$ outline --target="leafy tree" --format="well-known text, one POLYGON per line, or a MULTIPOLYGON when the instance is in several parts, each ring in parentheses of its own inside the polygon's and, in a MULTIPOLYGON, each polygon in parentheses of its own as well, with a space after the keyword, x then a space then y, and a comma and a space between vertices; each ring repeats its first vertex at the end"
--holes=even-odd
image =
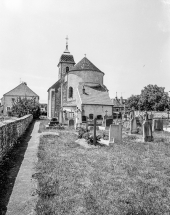
POLYGON ((141 92, 139 103, 141 110, 148 110, 163 111, 167 108, 168 108, 169 101, 169 97, 167 92, 164 92, 165 87, 159 87, 156 85, 149 85, 145 87, 144 88, 141 92))
POLYGON ((140 95, 133 95, 127 99, 127 104, 129 108, 130 108, 134 107, 136 111, 137 110, 139 109, 139 108, 138 104, 140 99, 140 95))
POLYGON ((127 99, 127 103, 130 108, 134 107, 137 110, 144 110, 151 111, 149 110, 159 111, 163 111, 168 108, 170 108, 170 99, 167 92, 164 91, 165 88, 163 87, 159 87, 156 85, 149 85, 143 88, 145 89, 142 90, 140 95, 133 95, 127 99))
POLYGON ((13 101, 12 110, 11 108, 12 115, 18 115, 16 116, 21 117, 28 114, 33 114, 34 119, 35 118, 39 118, 40 114, 40 108, 39 103, 35 101, 35 98, 31 99, 24 98, 18 97, 19 98, 15 101, 13 101))

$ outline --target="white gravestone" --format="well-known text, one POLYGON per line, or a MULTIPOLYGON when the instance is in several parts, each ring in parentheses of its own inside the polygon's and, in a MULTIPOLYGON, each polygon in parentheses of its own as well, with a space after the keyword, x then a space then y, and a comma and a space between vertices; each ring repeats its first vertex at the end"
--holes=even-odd
POLYGON ((82 119, 81 112, 77 112, 75 116, 75 130, 78 126, 79 128, 82 122, 82 119))
POLYGON ((137 133, 137 124, 135 116, 135 113, 133 109, 130 113, 130 133, 132 134, 137 133))
POLYGON ((112 125, 114 124, 110 125, 109 136, 109 145, 112 145, 114 143, 121 143, 122 141, 122 126, 121 124, 117 125, 112 125))

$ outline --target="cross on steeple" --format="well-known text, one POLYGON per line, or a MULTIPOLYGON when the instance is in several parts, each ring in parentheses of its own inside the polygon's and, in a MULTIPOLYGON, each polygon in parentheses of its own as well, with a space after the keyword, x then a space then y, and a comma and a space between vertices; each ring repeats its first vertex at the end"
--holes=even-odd
POLYGON ((66 49, 68 49, 68 36, 66 36, 65 40, 66 38, 66 49))

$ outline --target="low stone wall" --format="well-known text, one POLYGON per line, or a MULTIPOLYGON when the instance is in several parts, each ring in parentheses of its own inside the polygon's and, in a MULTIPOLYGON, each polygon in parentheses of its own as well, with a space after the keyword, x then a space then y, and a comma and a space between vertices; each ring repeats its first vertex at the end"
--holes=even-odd
POLYGON ((8 120, 6 121, 2 121, 4 122, 0 124, 0 162, 4 156, 9 152, 16 143, 19 137, 21 137, 25 131, 26 130, 33 119, 33 116, 30 114, 23 117, 15 119, 8 120))

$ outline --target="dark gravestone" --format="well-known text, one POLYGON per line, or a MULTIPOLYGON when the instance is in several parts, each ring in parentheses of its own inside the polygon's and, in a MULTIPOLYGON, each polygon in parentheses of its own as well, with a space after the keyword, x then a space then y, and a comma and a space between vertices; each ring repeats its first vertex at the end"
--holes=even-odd
POLYGON ((145 142, 149 142, 153 141, 152 128, 152 120, 146 120, 148 121, 144 121, 143 124, 143 141, 145 142))
POLYGON ((154 131, 163 131, 163 120, 161 119, 155 119, 153 120, 152 129, 154 131))
POLYGON ((105 122, 105 127, 111 127, 109 126, 113 123, 113 119, 106 119, 105 122))
POLYGON ((49 124, 49 126, 54 126, 60 123, 59 122, 57 119, 57 118, 52 118, 49 124))
POLYGON ((74 121, 75 120, 71 119, 69 121, 69 126, 74 126, 74 121))

